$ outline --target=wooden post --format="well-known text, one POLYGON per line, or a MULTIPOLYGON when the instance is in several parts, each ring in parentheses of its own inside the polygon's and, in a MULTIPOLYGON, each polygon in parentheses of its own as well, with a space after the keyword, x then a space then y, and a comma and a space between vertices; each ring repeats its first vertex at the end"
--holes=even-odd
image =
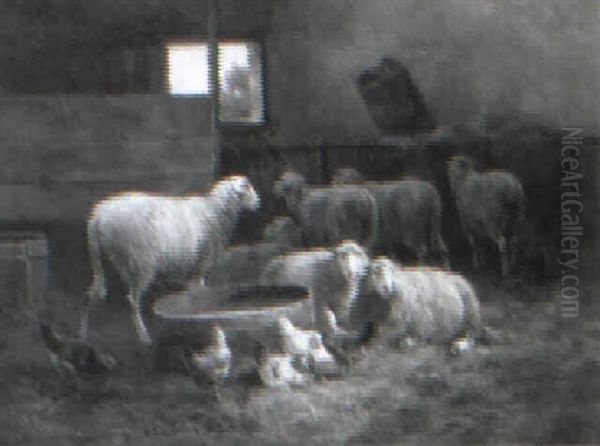
POLYGON ((219 178, 222 173, 220 164, 221 160, 221 144, 219 120, 219 66, 218 35, 219 5, 219 0, 209 0, 208 28, 209 38, 209 53, 210 75, 211 107, 211 128, 213 147, 213 170, 215 179, 219 178))

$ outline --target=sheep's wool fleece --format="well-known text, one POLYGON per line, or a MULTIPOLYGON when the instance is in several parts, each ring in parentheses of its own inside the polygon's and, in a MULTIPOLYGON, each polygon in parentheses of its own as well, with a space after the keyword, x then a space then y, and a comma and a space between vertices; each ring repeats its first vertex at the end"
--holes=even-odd
POLYGON ((206 199, 190 198, 175 198, 137 194, 125 194, 102 204, 97 215, 102 217, 101 244, 118 259, 125 268, 135 267, 128 254, 134 252, 148 261, 150 257, 162 272, 175 271, 197 258, 199 246, 209 238, 212 227, 210 207, 206 199))

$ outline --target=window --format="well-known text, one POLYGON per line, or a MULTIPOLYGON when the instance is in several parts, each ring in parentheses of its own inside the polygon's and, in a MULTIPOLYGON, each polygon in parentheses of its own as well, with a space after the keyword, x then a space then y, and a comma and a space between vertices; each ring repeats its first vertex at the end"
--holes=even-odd
MULTIPOLYGON (((248 123, 255 124, 264 122, 264 103, 260 47, 256 42, 240 41, 221 41, 219 45, 219 53, 218 57, 219 65, 218 75, 219 95, 219 121, 226 123, 248 123)), ((170 94, 175 95, 207 95, 211 93, 210 82, 209 48, 207 43, 202 41, 193 43, 175 43, 167 45, 167 87, 170 94)))
POLYGON ((239 42, 228 42, 219 44, 219 67, 220 109, 220 120, 226 122, 263 122, 263 89, 260 66, 260 54, 257 43, 239 42))
POLYGON ((205 95, 209 94, 209 53, 207 44, 199 43, 178 43, 167 46, 167 72, 168 92, 174 95, 205 95))

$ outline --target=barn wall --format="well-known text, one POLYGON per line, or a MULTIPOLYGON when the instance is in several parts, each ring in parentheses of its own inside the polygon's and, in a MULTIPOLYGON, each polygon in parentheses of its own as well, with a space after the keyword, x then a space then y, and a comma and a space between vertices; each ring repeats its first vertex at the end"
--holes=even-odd
POLYGON ((124 190, 151 190, 163 192, 186 193, 206 190, 213 179, 213 161, 210 122, 210 107, 206 100, 177 98, 157 95, 102 96, 98 95, 46 96, 11 96, 0 98, 0 141, 2 164, 0 171, 0 223, 3 228, 32 228, 45 230, 50 240, 51 270, 60 274, 52 276, 61 282, 88 276, 85 243, 85 220, 92 204, 109 193, 124 190))
POLYGON ((379 0, 314 0, 300 1, 288 0, 285 7, 275 9, 267 50, 270 57, 269 71, 271 115, 275 118, 276 142, 316 142, 373 141, 378 136, 355 86, 356 75, 367 66, 377 63, 382 55, 397 57, 408 67, 440 124, 477 120, 482 116, 491 114, 525 116, 550 125, 596 124, 600 121, 599 104, 592 92, 600 89, 600 67, 594 54, 600 53, 600 29, 597 25, 599 2, 522 0, 501 2, 461 0, 439 1, 406 0, 401 1, 379 0))
MULTIPOLYGON (((445 1, 333 0, 288 1, 275 10, 266 43, 269 124, 264 138, 234 140, 224 151, 231 169, 251 172, 254 177, 261 177, 266 194, 274 179, 288 163, 309 176, 310 182, 324 182, 337 166, 356 166, 370 179, 392 178, 409 173, 434 180, 442 192, 447 209, 445 227, 453 251, 468 254, 448 192, 443 165, 449 155, 459 152, 473 154, 482 168, 508 168, 524 182, 529 206, 527 246, 531 256, 540 256, 540 248, 552 260, 559 248, 560 144, 562 126, 583 127, 586 138, 584 157, 593 157, 599 133, 600 107, 591 92, 600 89, 600 67, 593 55, 600 52, 600 30, 597 26, 598 3, 582 1, 565 2, 532 0, 503 2, 458 0, 445 1), (383 54, 395 57, 408 66, 431 111, 435 114, 442 134, 415 140, 386 138, 374 125, 356 87, 356 77, 366 67, 377 63, 383 54), (283 149, 285 157, 272 155, 264 150, 271 145, 283 149), (300 164, 298 150, 309 154, 300 164)), ((584 198, 587 209, 597 209, 597 177, 588 166, 582 186, 591 192, 584 198)), ((592 238, 600 223, 591 213, 586 217, 592 238)), ((557 274, 556 264, 550 274, 557 274)))
POLYGON ((212 154, 209 107, 204 100, 176 99, 165 96, 132 96, 118 97, 84 96, 9 96, 1 98, 0 130, 3 164, 0 176, 2 186, 1 214, 3 220, 31 222, 62 219, 67 220, 80 219, 86 214, 89 200, 98 199, 98 194, 125 187, 146 187, 170 192, 205 189, 212 179, 212 154))

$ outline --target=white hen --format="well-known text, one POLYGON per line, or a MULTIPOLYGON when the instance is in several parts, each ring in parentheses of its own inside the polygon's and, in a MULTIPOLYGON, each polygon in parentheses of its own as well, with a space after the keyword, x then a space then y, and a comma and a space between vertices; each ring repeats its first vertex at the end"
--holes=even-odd
POLYGON ((218 324, 214 324, 211 331, 211 341, 202 351, 192 351, 189 358, 190 368, 190 372, 198 384, 203 384, 207 383, 211 385, 215 396, 218 396, 218 391, 224 381, 228 376, 230 372, 232 359, 232 355, 224 332, 218 324))
POLYGON ((298 355, 302 357, 309 355, 312 351, 323 348, 323 344, 321 334, 314 330, 303 330, 296 327, 291 323, 287 317, 281 317, 278 321, 279 332, 282 337, 284 350, 291 355, 298 355))
POLYGON ((263 384, 269 387, 280 387, 301 386, 309 383, 309 377, 300 371, 301 365, 298 360, 298 357, 285 353, 268 353, 262 344, 257 347, 256 352, 259 376, 263 384))
POLYGON ((294 359, 292 355, 286 354, 266 354, 263 358, 260 364, 259 372, 261 379, 266 386, 271 387, 277 387, 300 386, 307 384, 309 381, 308 376, 302 373, 294 367, 294 359))

